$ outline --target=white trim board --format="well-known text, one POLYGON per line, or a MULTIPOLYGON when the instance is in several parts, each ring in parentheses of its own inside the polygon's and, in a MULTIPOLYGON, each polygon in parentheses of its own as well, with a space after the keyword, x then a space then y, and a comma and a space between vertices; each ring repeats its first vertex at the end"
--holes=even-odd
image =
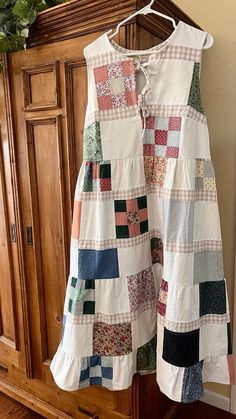
POLYGON ((199 400, 203 402, 229 412, 230 410, 230 398, 221 394, 205 389, 204 392, 204 396, 199 400))

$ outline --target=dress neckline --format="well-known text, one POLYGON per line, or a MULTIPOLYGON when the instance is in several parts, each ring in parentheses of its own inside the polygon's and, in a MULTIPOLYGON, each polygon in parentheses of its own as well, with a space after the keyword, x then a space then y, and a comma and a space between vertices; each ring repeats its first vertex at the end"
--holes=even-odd
MULTIPOLYGON (((109 49, 114 52, 120 54, 123 58, 128 59, 134 60, 138 58, 139 54, 141 57, 143 53, 146 52, 151 51, 150 55, 147 55, 147 59, 148 61, 154 56, 159 54, 169 47, 169 45, 174 38, 177 34, 177 33, 184 23, 183 21, 179 20, 178 24, 174 30, 167 39, 160 43, 148 49, 140 50, 138 50, 128 49, 121 46, 112 39, 109 39, 108 34, 106 31, 103 35, 109 49), (135 53, 137 54, 134 56, 129 56, 125 54, 126 52, 135 53)), ((143 60, 147 60, 145 54, 143 60)))

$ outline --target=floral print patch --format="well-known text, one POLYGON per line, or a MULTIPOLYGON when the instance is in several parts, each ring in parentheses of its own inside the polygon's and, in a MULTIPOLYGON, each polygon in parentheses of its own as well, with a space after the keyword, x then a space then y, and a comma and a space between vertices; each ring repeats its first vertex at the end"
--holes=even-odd
POLYGON ((119 356, 127 354, 132 352, 132 344, 131 323, 107 324, 102 322, 94 323, 93 330, 93 351, 94 355, 100 355, 119 356))
POLYGON ((167 159, 165 158, 160 157, 156 156, 144 156, 144 166, 145 178, 146 184, 155 184, 161 187, 163 187, 166 173, 167 161, 167 159))
POLYGON ((99 122, 95 122, 90 125, 89 126, 84 128, 83 135, 83 159, 86 160, 101 160, 103 159, 102 150, 101 139, 100 124, 99 122))
POLYGON ((136 274, 128 276, 127 278, 129 298, 130 306, 130 310, 133 311, 137 310, 141 306, 143 302, 147 301, 151 301, 156 299, 156 292, 154 276, 153 272, 151 267, 149 267, 136 274))
POLYGON ((166 312, 166 308, 168 289, 168 282, 163 279, 162 278, 158 297, 157 306, 157 312, 163 316, 165 316, 166 312))

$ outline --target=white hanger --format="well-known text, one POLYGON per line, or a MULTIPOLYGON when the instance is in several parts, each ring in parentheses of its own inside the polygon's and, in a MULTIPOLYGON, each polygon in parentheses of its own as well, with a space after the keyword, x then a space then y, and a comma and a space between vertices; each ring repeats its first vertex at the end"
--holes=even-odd
MULTIPOLYGON (((135 12, 123 20, 118 24, 116 29, 114 33, 110 35, 109 34, 113 31, 112 30, 111 28, 107 33, 109 36, 109 39, 113 38, 119 31, 120 27, 134 17, 140 14, 144 14, 145 15, 149 13, 152 13, 171 21, 175 29, 178 26, 173 18, 167 15, 157 11, 151 8, 155 0, 151 0, 149 4, 141 9, 135 12)), ((215 40, 211 34, 207 34, 206 42, 205 43, 203 47, 205 49, 210 48, 215 40)), ((144 52, 142 52, 143 56, 144 52)), ((149 53, 151 52, 147 52, 147 54, 149 53)), ((134 55, 134 53, 131 54, 134 55)))

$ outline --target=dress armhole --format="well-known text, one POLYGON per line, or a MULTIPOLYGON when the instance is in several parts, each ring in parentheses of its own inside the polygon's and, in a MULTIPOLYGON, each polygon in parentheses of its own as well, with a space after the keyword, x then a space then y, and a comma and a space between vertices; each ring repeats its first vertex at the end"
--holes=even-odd
POLYGON ((203 44, 202 48, 204 49, 208 49, 212 47, 214 43, 214 39, 213 35, 207 32, 205 32, 204 41, 203 39, 203 44))

